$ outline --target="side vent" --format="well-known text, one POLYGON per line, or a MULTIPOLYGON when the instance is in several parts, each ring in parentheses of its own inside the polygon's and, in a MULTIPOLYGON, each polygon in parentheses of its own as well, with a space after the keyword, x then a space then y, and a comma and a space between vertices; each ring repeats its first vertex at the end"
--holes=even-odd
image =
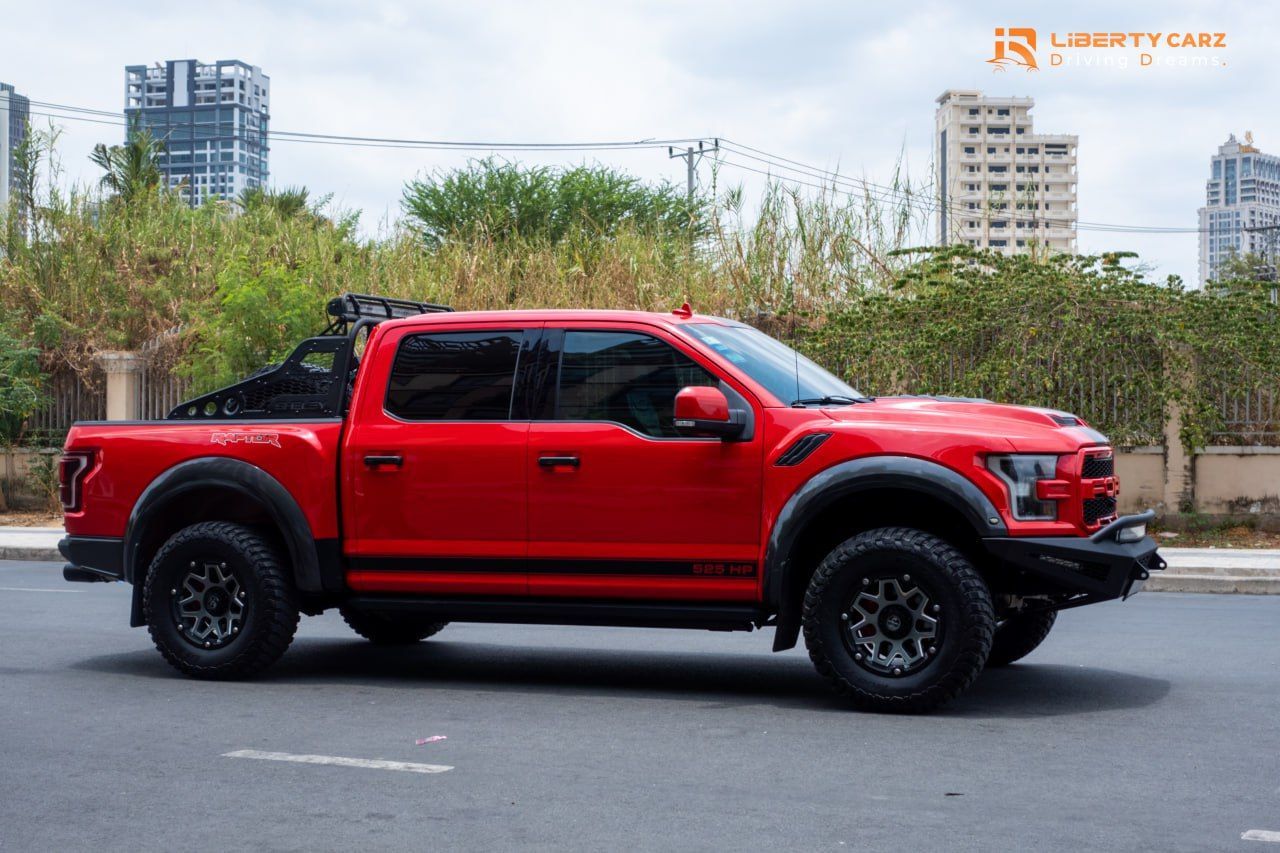
POLYGON ((775 467, 790 467, 800 464, 829 438, 832 434, 820 432, 807 434, 798 439, 783 453, 779 456, 775 463, 775 467))

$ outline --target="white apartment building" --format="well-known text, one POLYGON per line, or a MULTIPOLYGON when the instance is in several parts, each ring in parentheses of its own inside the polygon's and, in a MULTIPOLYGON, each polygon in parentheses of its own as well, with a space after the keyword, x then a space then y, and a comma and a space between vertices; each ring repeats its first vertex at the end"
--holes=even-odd
POLYGON ((1211 173, 1206 185, 1206 205, 1199 209, 1199 281, 1201 286, 1215 279, 1222 264, 1234 257, 1253 253, 1273 265, 1277 263, 1277 248, 1280 244, 1280 157, 1261 153, 1253 144, 1252 134, 1246 133, 1243 144, 1232 134, 1211 159, 1211 173))
POLYGON ((939 190, 939 244, 963 244, 1009 252, 1027 251, 1037 244, 1057 253, 1075 253, 1077 237, 1077 135, 1034 133, 1030 113, 1035 101, 1029 97, 992 97, 975 90, 947 90, 937 99, 936 124, 939 190))
POLYGON ((7 208, 13 183, 16 177, 15 149, 22 143, 27 131, 29 120, 29 100, 24 96, 17 94, 13 86, 5 83, 0 83, 0 211, 7 208))

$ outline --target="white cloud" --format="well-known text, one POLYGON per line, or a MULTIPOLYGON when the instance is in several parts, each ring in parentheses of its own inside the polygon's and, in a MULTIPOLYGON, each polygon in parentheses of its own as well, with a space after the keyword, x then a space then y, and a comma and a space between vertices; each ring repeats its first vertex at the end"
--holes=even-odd
MULTIPOLYGON (((221 3, 217 6, 130 7, 92 2, 21 4, 7 10, 0 76, 32 99, 115 110, 122 106, 124 65, 176 58, 239 58, 261 66, 272 79, 273 126, 279 129, 412 138, 546 141, 720 135, 801 160, 884 182, 901 154, 917 178, 926 179, 931 161, 934 98, 947 87, 1034 96, 1037 129, 1080 134, 1080 219, 1143 225, 1195 225, 1210 154, 1230 133, 1252 129, 1262 150, 1280 152, 1276 54, 1271 44, 1280 20, 1276 7, 1183 2, 1047 4, 1010 11, 1005 3, 912 4, 668 2, 576 3, 221 3), (1045 68, 1038 73, 993 73, 987 64, 993 27, 1023 25, 1056 32, 1089 30, 1226 31, 1225 69, 1045 68)), ((397 212, 400 187, 414 173, 464 163, 465 153, 363 149, 276 141, 270 156, 274 183, 301 184, 363 210, 368 224, 397 212)), ((1133 248, 1164 273, 1195 274, 1196 235, 1139 236, 1081 232, 1081 249, 1133 248)), ((70 178, 95 178, 86 154, 95 142, 119 139, 119 130, 66 121, 62 156, 70 178)), ((658 150, 596 155, 646 177, 682 180, 684 166, 658 150)), ((583 155, 520 157, 537 162, 579 162, 583 155)))

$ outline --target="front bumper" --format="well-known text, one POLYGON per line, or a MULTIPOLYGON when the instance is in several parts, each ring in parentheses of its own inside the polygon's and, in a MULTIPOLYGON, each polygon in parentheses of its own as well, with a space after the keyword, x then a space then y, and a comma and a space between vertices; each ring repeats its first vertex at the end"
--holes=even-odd
POLYGON ((1022 574, 1018 584, 1029 591, 1070 596, 1067 606, 1128 597, 1136 593, 1152 572, 1165 569, 1165 561, 1158 555, 1156 542, 1149 537, 1123 543, 1117 540, 1121 530, 1149 523, 1154 517, 1153 511, 1121 517, 1090 537, 1051 537, 1039 538, 993 537, 982 540, 988 552, 1022 574))
POLYGON ((67 536, 59 541, 58 550, 68 562, 63 569, 64 580, 73 582, 106 582, 122 580, 124 575, 124 548, 122 538, 67 536))

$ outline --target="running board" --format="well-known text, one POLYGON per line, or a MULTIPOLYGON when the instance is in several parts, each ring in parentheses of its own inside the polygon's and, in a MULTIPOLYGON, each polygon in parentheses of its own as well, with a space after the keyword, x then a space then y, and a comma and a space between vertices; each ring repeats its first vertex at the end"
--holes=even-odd
POLYGON ((429 598, 396 596, 359 596, 347 600, 349 606, 377 612, 410 612, 448 622, 467 622, 704 629, 726 631, 749 631, 766 621, 767 614, 759 608, 740 605, 696 605, 642 602, 588 602, 565 600, 429 598))

